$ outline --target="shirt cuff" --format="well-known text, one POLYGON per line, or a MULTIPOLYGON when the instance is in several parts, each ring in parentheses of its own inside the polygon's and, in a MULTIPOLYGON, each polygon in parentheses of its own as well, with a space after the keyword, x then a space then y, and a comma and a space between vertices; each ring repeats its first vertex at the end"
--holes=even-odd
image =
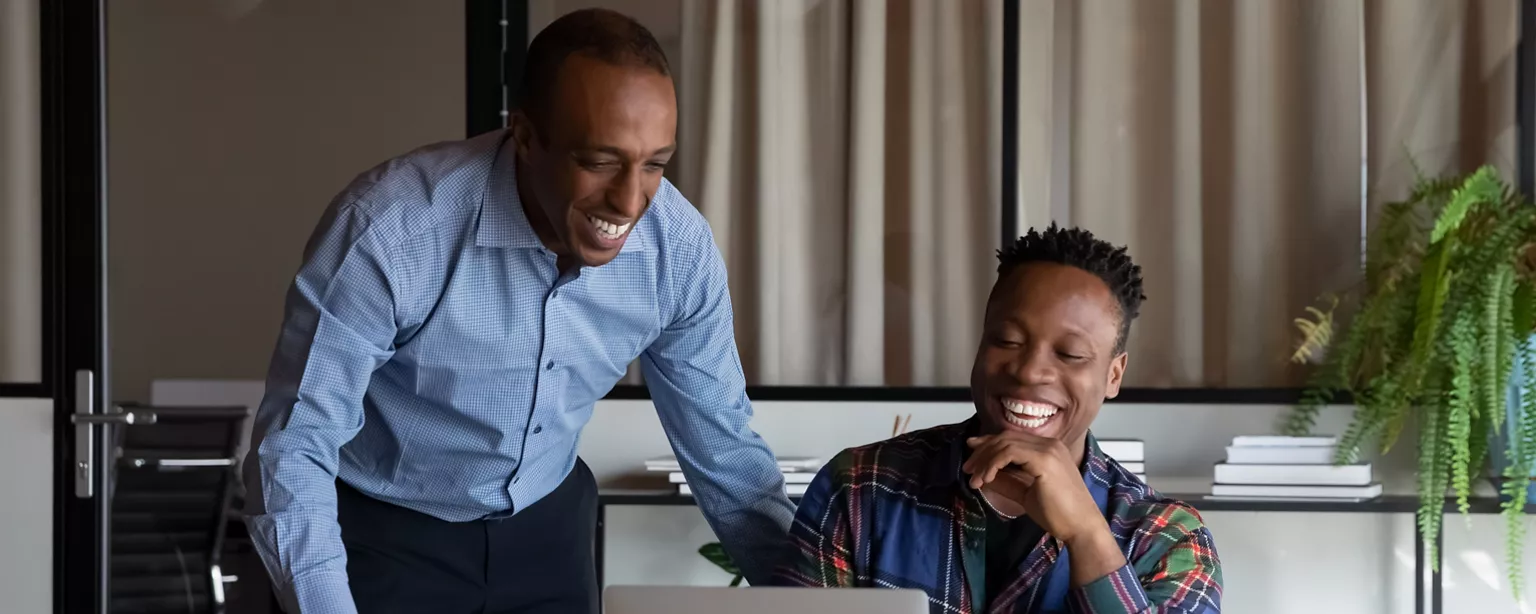
POLYGON ((1083 614, 1128 614, 1144 612, 1150 609, 1151 604, 1140 584, 1139 578, 1132 565, 1128 564, 1109 574, 1077 588, 1073 589, 1071 593, 1076 612, 1083 614))
POLYGON ((350 590, 346 573, 331 571, 317 571, 294 579, 289 588, 289 594, 281 596, 289 613, 316 614, 358 614, 350 590))

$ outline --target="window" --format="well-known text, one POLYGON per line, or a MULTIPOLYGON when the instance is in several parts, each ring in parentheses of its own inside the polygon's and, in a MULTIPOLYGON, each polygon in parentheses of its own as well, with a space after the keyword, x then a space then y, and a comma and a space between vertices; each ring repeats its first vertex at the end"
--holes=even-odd
POLYGON ((1513 178, 1517 2, 1344 2, 1321 0, 1228 2, 1020 0, 1016 36, 1004 37, 1002 0, 783 1, 721 0, 536 0, 530 4, 530 33, 566 11, 600 5, 636 16, 660 37, 674 67, 680 95, 680 154, 670 177, 711 221, 731 273, 739 345, 750 383, 760 386, 966 386, 999 237, 1055 223, 1084 227, 1130 250, 1143 269, 1149 298, 1131 336, 1130 388, 1223 389, 1290 387, 1302 384, 1305 370, 1288 362, 1295 338, 1292 320, 1324 293, 1345 290, 1358 279, 1362 241, 1375 208, 1406 193, 1418 170, 1432 174, 1492 163, 1513 178), (1002 216, 1002 51, 1005 38, 1019 41, 1017 167, 1017 209, 1002 216))

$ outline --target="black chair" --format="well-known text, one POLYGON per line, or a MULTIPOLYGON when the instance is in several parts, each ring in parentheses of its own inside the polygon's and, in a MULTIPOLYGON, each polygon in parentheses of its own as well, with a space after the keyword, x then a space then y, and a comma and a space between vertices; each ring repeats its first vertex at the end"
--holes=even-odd
POLYGON ((220 567, 230 506, 239 481, 236 453, 242 432, 249 427, 246 407, 167 407, 123 406, 121 410, 155 418, 151 423, 114 429, 117 457, 113 467, 112 493, 111 612, 118 614, 223 614, 226 577, 220 567))

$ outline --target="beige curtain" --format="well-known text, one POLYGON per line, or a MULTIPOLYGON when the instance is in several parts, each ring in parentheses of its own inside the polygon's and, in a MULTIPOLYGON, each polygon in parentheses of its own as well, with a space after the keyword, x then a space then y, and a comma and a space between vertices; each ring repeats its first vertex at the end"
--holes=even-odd
MULTIPOLYGON (((1511 0, 1020 0, 1019 230, 1054 222, 1085 227, 1130 249, 1144 270, 1149 298, 1131 338, 1128 385, 1142 387, 1251 387, 1296 385, 1303 372, 1287 362, 1294 338, 1291 320, 1322 293, 1346 288, 1358 279, 1362 234, 1379 203, 1404 195, 1414 176, 1410 156, 1428 174, 1494 163, 1513 179, 1515 2, 1511 0)), ((630 12, 659 33, 676 70, 682 114, 675 180, 711 221, 731 273, 739 343, 751 383, 761 385, 966 385, 998 239, 1001 0, 543 0, 542 16, 593 4, 630 12)))
POLYGON ((1363 203, 1403 197, 1413 178, 1410 155, 1430 174, 1492 162, 1512 174, 1515 0, 1286 0, 1188 1, 1170 0, 1024 0, 1021 216, 1029 226, 1053 220, 1083 226, 1114 242, 1127 244, 1144 269, 1148 300, 1131 340, 1128 385, 1151 387, 1250 387, 1295 385, 1301 373, 1286 362, 1294 338, 1290 320, 1322 293, 1346 288, 1358 278, 1363 203))
POLYGON ((0 383, 39 383, 42 377, 41 258, 41 176, 39 26, 37 4, 28 0, 0 0, 0 383))
POLYGON ((967 381, 999 236, 1000 109, 1001 5, 998 0, 682 0, 681 57, 676 59, 681 111, 678 183, 710 221, 730 271, 739 345, 750 383, 757 385, 962 385, 967 381))

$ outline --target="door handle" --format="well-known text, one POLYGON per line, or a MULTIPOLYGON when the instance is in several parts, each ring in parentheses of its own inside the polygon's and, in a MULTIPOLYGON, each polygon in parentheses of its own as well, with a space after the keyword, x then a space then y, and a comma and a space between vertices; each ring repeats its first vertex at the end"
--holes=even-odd
POLYGON ((76 414, 70 416, 71 422, 77 425, 106 424, 135 425, 148 425, 157 423, 157 415, 149 412, 126 412, 119 411, 109 414, 92 414, 86 415, 76 414))
POLYGON ((116 407, 112 413, 95 414, 94 372, 90 370, 78 370, 75 374, 75 409, 69 420, 75 427, 75 493, 78 498, 92 498, 95 493, 94 471, 97 460, 95 446, 95 425, 146 425, 157 423, 156 413, 140 411, 125 411, 116 407))

